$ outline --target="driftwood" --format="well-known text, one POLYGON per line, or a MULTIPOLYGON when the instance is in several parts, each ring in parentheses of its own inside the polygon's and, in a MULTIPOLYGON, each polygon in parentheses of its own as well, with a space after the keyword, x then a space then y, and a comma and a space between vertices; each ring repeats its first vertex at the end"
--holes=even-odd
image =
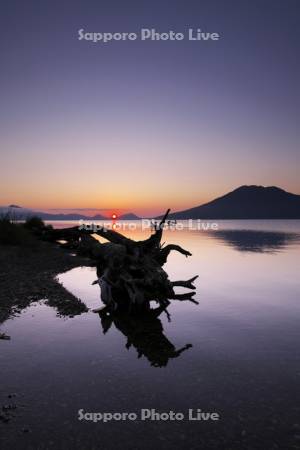
POLYGON ((187 257, 192 254, 177 245, 168 245, 164 247, 161 243, 163 228, 170 210, 168 210, 154 232, 148 239, 141 241, 134 241, 113 230, 98 226, 96 231, 77 227, 62 229, 48 229, 44 235, 45 239, 56 242, 61 242, 62 247, 71 248, 79 254, 88 256, 94 260, 97 268, 97 281, 101 288, 101 298, 104 304, 115 310, 120 307, 127 307, 131 310, 136 309, 141 310, 149 309, 151 300, 157 301, 162 307, 166 307, 172 300, 187 300, 197 303, 193 298, 195 287, 192 282, 198 277, 196 276, 186 281, 170 281, 166 272, 162 269, 171 251, 176 251, 187 257), (193 290, 184 294, 176 294, 174 289, 177 285, 193 290), (109 243, 101 243, 93 237, 94 233, 106 239, 109 243))

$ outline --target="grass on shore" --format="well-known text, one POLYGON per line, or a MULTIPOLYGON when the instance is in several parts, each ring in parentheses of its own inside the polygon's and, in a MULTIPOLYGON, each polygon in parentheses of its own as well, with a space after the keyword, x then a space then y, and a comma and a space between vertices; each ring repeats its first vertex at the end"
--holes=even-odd
POLYGON ((26 219, 25 222, 17 222, 13 220, 9 213, 1 216, 0 219, 0 244, 5 245, 30 246, 35 246, 36 240, 33 235, 35 233, 48 228, 52 228, 51 225, 47 226, 44 223, 39 217, 35 216, 31 216, 26 219))

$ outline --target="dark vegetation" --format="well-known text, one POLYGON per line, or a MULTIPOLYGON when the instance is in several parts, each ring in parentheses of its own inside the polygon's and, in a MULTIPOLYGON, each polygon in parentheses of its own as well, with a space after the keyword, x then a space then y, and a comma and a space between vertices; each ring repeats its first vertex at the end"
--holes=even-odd
POLYGON ((7 245, 26 245, 30 237, 26 230, 22 225, 14 223, 10 216, 7 214, 0 218, 0 244, 7 245))

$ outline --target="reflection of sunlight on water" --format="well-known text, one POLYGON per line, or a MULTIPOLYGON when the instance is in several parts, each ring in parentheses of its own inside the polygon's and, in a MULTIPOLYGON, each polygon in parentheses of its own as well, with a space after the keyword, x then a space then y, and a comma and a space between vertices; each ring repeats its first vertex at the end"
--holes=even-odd
POLYGON ((96 273, 96 269, 93 267, 78 267, 60 275, 57 277, 59 282, 69 291, 79 298, 85 303, 88 308, 93 309, 98 307, 101 305, 100 294, 100 288, 98 284, 92 286, 92 284, 97 278, 96 273))

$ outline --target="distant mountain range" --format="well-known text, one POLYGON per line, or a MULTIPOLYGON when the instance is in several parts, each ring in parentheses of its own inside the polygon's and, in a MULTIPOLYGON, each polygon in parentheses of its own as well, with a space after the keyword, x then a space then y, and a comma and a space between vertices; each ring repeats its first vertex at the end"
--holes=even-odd
POLYGON ((133 213, 126 213, 124 214, 119 217, 118 216, 118 220, 138 220, 141 218, 139 217, 133 213))
POLYGON ((227 194, 203 205, 170 214, 169 219, 264 219, 300 219, 300 195, 289 193, 277 187, 266 187, 253 185, 251 186, 242 186, 227 194))
MULTIPOLYGON (((205 204, 189 209, 169 214, 170 219, 233 219, 300 219, 300 195, 293 194, 274 186, 268 187, 252 185, 253 186, 242 186, 228 193, 205 204)), ((60 220, 64 221, 71 220, 108 220, 111 218, 99 214, 92 216, 88 216, 76 213, 64 214, 60 213, 56 214, 31 210, 13 204, 6 207, 0 207, 0 215, 9 212, 17 218, 24 218, 35 215, 40 217, 44 220, 60 220)), ((127 213, 117 217, 117 220, 137 220, 141 218, 132 213, 127 213)))
MULTIPOLYGON (((60 220, 58 221, 79 220, 95 221, 98 220, 110 220, 110 217, 99 214, 92 216, 88 216, 81 214, 76 213, 62 214, 63 213, 54 214, 23 208, 17 205, 13 204, 5 207, 0 207, 0 214, 4 214, 8 213, 16 218, 21 220, 33 216, 37 216, 44 220, 53 221, 60 220)), ((139 217, 132 213, 128 213, 118 216, 117 220, 138 220, 139 217)))

